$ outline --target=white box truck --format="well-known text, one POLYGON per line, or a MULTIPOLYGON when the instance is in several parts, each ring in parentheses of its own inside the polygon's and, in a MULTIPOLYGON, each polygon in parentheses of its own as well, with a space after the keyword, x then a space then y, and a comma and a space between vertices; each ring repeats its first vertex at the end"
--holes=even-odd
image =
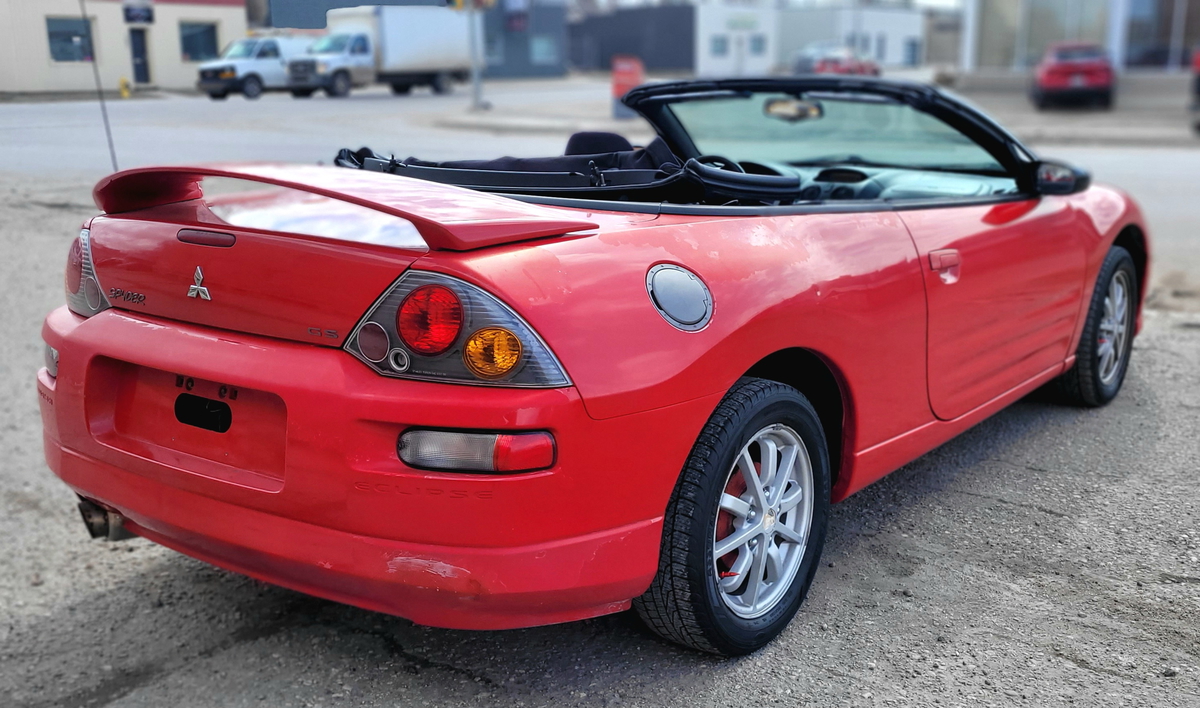
POLYGON ((375 83, 389 84, 395 94, 407 94, 415 85, 429 85, 436 94, 450 92, 453 82, 466 80, 470 72, 469 14, 445 7, 425 6, 365 6, 330 10, 327 14, 328 34, 311 46, 308 56, 289 61, 289 85, 295 97, 309 96, 319 88, 332 97, 345 97, 353 88, 375 83))

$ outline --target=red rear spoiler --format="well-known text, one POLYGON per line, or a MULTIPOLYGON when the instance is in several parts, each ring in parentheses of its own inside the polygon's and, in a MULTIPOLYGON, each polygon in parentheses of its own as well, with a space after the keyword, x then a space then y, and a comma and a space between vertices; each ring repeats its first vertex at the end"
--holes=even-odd
POLYGON ((102 179, 92 193, 97 206, 109 215, 202 198, 201 181, 204 177, 234 178, 304 191, 368 207, 412 222, 431 250, 469 250, 507 243, 596 229, 597 223, 567 218, 558 210, 462 188, 385 174, 330 167, 287 165, 239 165, 208 167, 158 167, 127 170, 102 179))

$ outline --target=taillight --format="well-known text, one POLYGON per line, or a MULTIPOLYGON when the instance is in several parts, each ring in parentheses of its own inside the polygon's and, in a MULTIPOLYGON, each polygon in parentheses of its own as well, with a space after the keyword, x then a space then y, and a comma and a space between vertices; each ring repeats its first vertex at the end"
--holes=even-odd
POLYGON ((408 430, 399 437, 397 448, 398 456, 408 465, 414 468, 454 471, 489 472, 524 472, 545 469, 553 466, 555 461, 555 442, 553 436, 546 432, 516 433, 486 433, 431 430, 408 430))
POLYGON ((74 313, 83 317, 90 317, 110 307, 109 303, 104 295, 95 272, 91 254, 90 231, 84 228, 73 245, 69 254, 65 278, 65 282, 68 308, 74 313))
POLYGON ((477 286, 447 275, 410 269, 376 303, 351 334, 343 347, 379 374, 398 378, 497 386, 549 388, 572 385, 560 363, 535 331, 507 305, 477 286))
POLYGON ((435 356, 446 352, 457 340, 462 328, 463 314, 462 305, 455 293, 448 288, 440 285, 428 285, 416 289, 405 298, 397 313, 397 330, 402 341, 416 353, 427 356, 435 356))
POLYGON ((68 255, 68 259, 65 276, 65 285, 69 294, 77 294, 82 286, 83 268, 83 251, 81 240, 78 238, 73 241, 68 255))

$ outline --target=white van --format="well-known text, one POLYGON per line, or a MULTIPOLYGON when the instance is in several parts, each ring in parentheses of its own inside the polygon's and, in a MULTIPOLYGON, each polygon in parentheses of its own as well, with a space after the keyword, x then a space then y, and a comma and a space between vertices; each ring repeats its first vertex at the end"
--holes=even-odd
POLYGON ((304 55, 315 39, 310 37, 265 36, 245 38, 231 43, 220 58, 200 65, 197 88, 216 100, 225 99, 229 93, 241 93, 249 99, 257 99, 265 91, 276 91, 289 90, 288 79, 288 63, 291 58, 304 55))

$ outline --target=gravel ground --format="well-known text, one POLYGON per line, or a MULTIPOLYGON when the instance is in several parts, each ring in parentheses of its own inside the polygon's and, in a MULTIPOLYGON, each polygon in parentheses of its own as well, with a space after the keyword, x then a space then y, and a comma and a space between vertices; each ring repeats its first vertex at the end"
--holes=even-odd
POLYGON ((1 182, 0 237, 4 327, 14 335, 0 341, 0 438, 6 459, 0 471, 0 557, 7 572, 0 575, 0 706, 41 706, 589 705, 726 705, 731 701, 821 706, 944 705, 1091 705, 1200 706, 1200 479, 1194 474, 1200 438, 1200 315, 1152 311, 1122 396, 1110 407, 1092 412, 1061 408, 1033 396, 834 508, 825 566, 803 611, 776 644, 751 657, 725 662, 675 648, 650 637, 630 613, 562 626, 493 633, 436 630, 264 585, 139 540, 115 544, 87 539, 69 493, 43 465, 33 375, 41 359, 39 318, 61 301, 61 263, 75 228, 88 214, 85 182, 1 182))
MULTIPOLYGON (((1192 291, 1164 284, 1171 309, 1150 312, 1123 394, 1105 410, 1060 408, 1034 395, 834 508, 825 561, 806 606, 778 641, 750 658, 718 660, 664 644, 647 633, 630 613, 560 626, 489 633, 438 630, 297 594, 219 570, 138 539, 116 544, 88 540, 68 490, 44 467, 33 373, 41 363, 40 318, 62 302, 63 259, 79 223, 93 212, 88 195, 94 174, 57 175, 28 157, 54 138, 48 128, 21 129, 20 173, 0 173, 0 311, 6 336, 0 343, 0 565, 0 707, 178 706, 726 706, 732 703, 798 706, 1200 706, 1200 479, 1195 472, 1200 445, 1200 319, 1192 291)), ((1161 243, 1174 250, 1158 265, 1200 283, 1191 264, 1196 205, 1181 202, 1173 213, 1149 207, 1171 193, 1143 187, 1152 222, 1166 212, 1161 243)), ((280 141, 312 141, 291 125, 280 141)), ((529 152, 555 141, 530 139, 521 149, 529 152)))

